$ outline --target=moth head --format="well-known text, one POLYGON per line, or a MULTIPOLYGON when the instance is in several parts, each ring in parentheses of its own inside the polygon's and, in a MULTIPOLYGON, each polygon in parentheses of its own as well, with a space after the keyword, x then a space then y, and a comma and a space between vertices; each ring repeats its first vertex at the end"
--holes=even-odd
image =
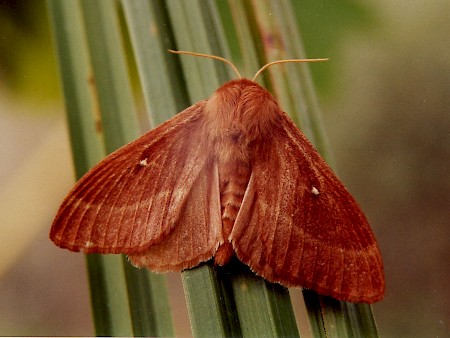
POLYGON ((242 136, 248 142, 264 137, 270 132, 273 123, 276 123, 280 113, 280 108, 270 93, 255 82, 245 79, 241 79, 228 82, 217 90, 206 103, 205 112, 209 125, 215 127, 210 131, 216 136, 222 138, 242 136))
POLYGON ((247 142, 254 140, 265 138, 271 130, 273 123, 276 123, 281 111, 271 94, 266 90, 254 82, 259 75, 269 67, 277 64, 297 62, 319 62, 329 60, 327 59, 294 59, 280 60, 268 63, 258 70, 251 81, 243 78, 231 61, 221 57, 212 55, 182 51, 169 50, 169 52, 176 54, 183 54, 208 58, 221 61, 229 65, 237 75, 238 80, 231 81, 219 88, 207 102, 205 107, 206 117, 205 121, 208 125, 209 132, 206 136, 215 140, 225 140, 229 139, 244 140, 247 142))

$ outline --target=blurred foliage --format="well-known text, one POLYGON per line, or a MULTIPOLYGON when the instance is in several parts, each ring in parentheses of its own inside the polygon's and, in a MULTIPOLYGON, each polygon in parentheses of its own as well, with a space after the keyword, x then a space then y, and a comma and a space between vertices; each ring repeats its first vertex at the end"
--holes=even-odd
POLYGON ((342 41, 349 31, 361 32, 367 30, 376 24, 376 16, 373 8, 368 2, 364 2, 352 0, 342 0, 338 1, 328 0, 321 1, 307 0, 292 0, 296 18, 301 28, 302 39, 309 58, 318 58, 327 57, 331 60, 320 67, 310 67, 313 77, 315 85, 319 93, 325 96, 331 95, 333 88, 333 80, 336 75, 335 68, 336 63, 334 62, 341 54, 342 41))
POLYGON ((46 8, 44 0, 0 0, 0 84, 24 98, 31 101, 40 100, 45 101, 54 99, 59 94, 57 75, 56 62, 52 48, 46 8))
MULTIPOLYGON (((4 82, 10 90, 28 99, 50 100, 58 96, 58 87, 56 63, 49 28, 45 0, 0 0, 0 82, 4 82)), ((334 76, 336 76, 334 60, 340 55, 340 47, 346 33, 350 30, 360 32, 373 26, 376 22, 376 17, 373 10, 369 4, 352 0, 331 1, 292 0, 296 18, 302 31, 302 37, 308 57, 330 57, 330 61, 320 67, 311 67, 314 81, 320 95, 327 97, 332 93, 334 76)), ((231 46, 232 54, 243 53, 237 45, 231 46)), ((222 13, 222 20, 226 21, 227 13, 222 13)), ((224 8, 224 2, 219 2, 219 7, 224 8)), ((132 68, 133 80, 136 72, 132 68)))

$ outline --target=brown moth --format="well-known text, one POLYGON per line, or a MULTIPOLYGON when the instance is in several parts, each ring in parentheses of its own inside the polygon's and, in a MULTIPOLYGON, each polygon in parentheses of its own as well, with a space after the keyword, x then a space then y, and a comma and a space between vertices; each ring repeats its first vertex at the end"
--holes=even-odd
MULTIPOLYGON (((377 243, 366 218, 356 202, 311 144, 283 111, 269 92, 253 81, 241 78, 224 84, 210 98, 198 102, 136 140, 112 153, 81 178, 62 203, 51 228, 50 237, 55 244, 66 249, 88 253, 125 253, 134 266, 146 267, 155 272, 178 271, 194 267, 212 258, 217 265, 226 265, 234 255, 266 280, 287 286, 304 287, 343 301, 372 303, 383 298, 385 285, 382 260, 377 243)), ((176 52, 201 56, 195 53, 176 52)), ((317 59, 296 61, 321 61, 317 59)))

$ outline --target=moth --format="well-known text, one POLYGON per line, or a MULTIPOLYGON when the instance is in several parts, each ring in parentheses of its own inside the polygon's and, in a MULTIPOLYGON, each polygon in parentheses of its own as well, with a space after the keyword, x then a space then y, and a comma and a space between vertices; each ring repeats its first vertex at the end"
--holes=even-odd
MULTIPOLYGON (((366 218, 357 203, 305 136, 282 110, 272 95, 253 80, 240 78, 223 84, 210 98, 196 103, 146 134, 109 155, 79 180, 62 203, 51 228, 50 238, 59 247, 87 253, 126 254, 133 265, 147 268, 154 272, 180 271, 194 267, 213 258, 216 265, 225 265, 235 256, 257 274, 269 281, 289 287, 303 287, 343 301, 371 303, 383 298, 385 285, 382 260, 377 242, 366 218)), ((207 55, 177 51, 178 54, 207 55)), ((208 56, 229 63, 224 58, 208 56)), ((288 62, 293 60, 282 60, 274 63, 288 62)), ((314 59, 294 61, 321 61, 314 59)), ((263 67, 256 75, 272 63, 263 67)))

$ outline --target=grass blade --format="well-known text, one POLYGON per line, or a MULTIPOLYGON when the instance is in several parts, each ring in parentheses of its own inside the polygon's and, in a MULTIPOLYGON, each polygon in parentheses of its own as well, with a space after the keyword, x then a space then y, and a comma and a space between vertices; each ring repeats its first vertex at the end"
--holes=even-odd
MULTIPOLYGON (((99 137, 99 110, 102 117, 102 130, 108 152, 114 150, 138 135, 136 113, 120 30, 117 3, 103 0, 96 2, 85 1, 79 2, 69 2, 49 1, 49 7, 55 22, 58 50, 62 53, 61 60, 74 59, 75 66, 64 72, 72 63, 62 62, 63 84, 67 91, 66 99, 75 150, 86 142, 92 147, 96 144, 102 150, 103 146, 99 137), (65 73, 78 75, 76 84, 83 93, 82 100, 77 99, 81 96, 76 94, 72 102, 74 86, 70 78, 64 77, 65 73), (62 29, 61 24, 70 27, 69 32, 78 26, 76 34, 63 36, 67 29, 62 29), (73 107, 78 107, 84 105, 72 113, 73 107), (80 126, 79 119, 86 122, 80 126), (97 143, 92 141, 91 137, 96 138, 97 143), (80 54, 84 63, 79 62, 80 54), (93 71, 89 68, 91 60, 93 71), (67 50, 69 55, 63 55, 67 50)), ((153 275, 144 270, 137 270, 119 256, 95 255, 87 255, 88 267, 95 324, 97 335, 139 335, 143 336, 164 335, 173 335, 173 331, 165 286, 165 276, 153 275)), ((103 151, 99 151, 96 158, 83 166, 83 170, 77 170, 79 177, 103 155, 103 151)), ((84 158, 82 153, 75 158, 84 158)))
MULTIPOLYGON (((48 7, 53 30, 68 118, 72 148, 77 178, 81 177, 86 171, 104 156, 104 150, 101 135, 97 129, 99 118, 97 111, 93 110, 94 104, 94 92, 91 79, 92 75, 89 59, 89 52, 86 41, 81 9, 79 1, 70 1, 48 0, 48 7)), ((127 336, 133 334, 126 291, 124 272, 120 256, 90 255, 86 257, 91 289, 91 301, 97 335, 119 335, 127 336)))

